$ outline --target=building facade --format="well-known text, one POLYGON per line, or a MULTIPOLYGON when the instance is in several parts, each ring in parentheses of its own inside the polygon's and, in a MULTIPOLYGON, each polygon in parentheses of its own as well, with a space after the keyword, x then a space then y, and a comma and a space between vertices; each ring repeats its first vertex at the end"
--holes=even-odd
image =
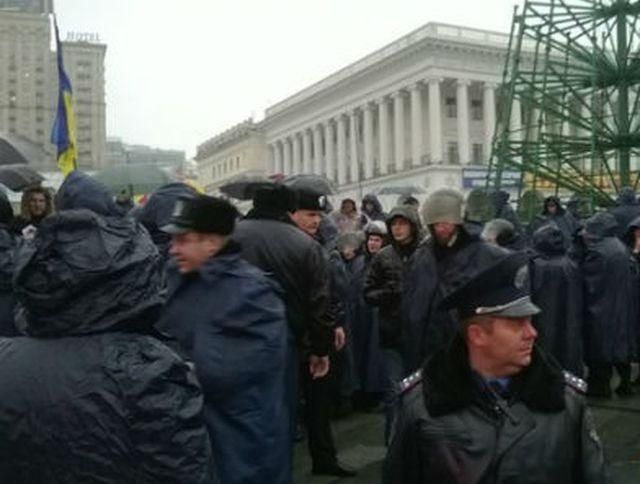
POLYGON ((249 119, 212 138, 198 146, 195 158, 198 166, 198 179, 200 184, 206 192, 211 194, 216 193, 219 188, 232 177, 241 173, 259 171, 264 172, 268 155, 268 151, 262 126, 249 119))
MULTIPOLYGON (((0 131, 23 137, 40 146, 51 155, 50 164, 37 167, 42 170, 55 170, 55 147, 51 144, 50 135, 58 103, 58 79, 56 53, 51 50, 52 32, 49 15, 52 11, 52 2, 48 0, 0 0, 0 131)), ((74 109, 77 118, 78 164, 85 169, 94 169, 102 166, 106 136, 106 118, 104 61, 106 45, 82 40, 62 43, 66 69, 74 91, 74 109)))
MULTIPOLYGON (((496 122, 497 90, 502 78, 509 38, 506 34, 435 23, 430 23, 267 109, 262 125, 268 149, 267 172, 285 174, 316 173, 325 175, 336 183, 341 193, 360 198, 363 193, 395 185, 417 185, 429 191, 442 187, 466 188, 465 172, 477 174, 488 161, 496 122)), ((513 124, 522 123, 518 107, 513 110, 513 124)))
POLYGON ((106 145, 105 161, 108 166, 130 164, 156 165, 162 167, 169 167, 178 168, 185 164, 186 160, 186 155, 185 151, 175 150, 167 150, 141 145, 126 144, 120 138, 108 138, 106 145))
POLYGON ((87 169, 99 169, 106 164, 105 152, 106 136, 105 70, 106 45, 98 41, 80 40, 62 42, 65 69, 71 81, 73 90, 73 107, 76 120, 78 155, 78 166, 87 169))

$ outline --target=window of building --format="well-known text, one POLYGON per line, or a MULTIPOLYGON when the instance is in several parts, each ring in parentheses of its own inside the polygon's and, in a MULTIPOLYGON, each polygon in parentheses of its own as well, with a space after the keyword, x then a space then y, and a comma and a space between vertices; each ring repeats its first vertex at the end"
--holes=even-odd
POLYGON ((471 102, 472 119, 475 120, 482 120, 483 118, 483 106, 482 101, 477 99, 473 99, 471 102))
POLYGON ((447 97, 445 100, 446 116, 449 118, 456 118, 457 116, 457 102, 455 97, 447 97))
POLYGON ((458 142, 448 142, 447 149, 448 159, 448 163, 451 164, 458 164, 459 162, 458 142))
POLYGON ((473 164, 479 165, 484 163, 484 149, 483 144, 480 144, 474 143, 472 147, 472 160, 473 164))

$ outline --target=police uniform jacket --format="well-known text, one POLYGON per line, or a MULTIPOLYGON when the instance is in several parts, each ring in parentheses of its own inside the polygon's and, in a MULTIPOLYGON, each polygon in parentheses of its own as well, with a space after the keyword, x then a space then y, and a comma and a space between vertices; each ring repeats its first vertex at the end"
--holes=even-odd
POLYGON ((608 482, 603 459, 603 450, 590 418, 583 396, 585 386, 582 381, 564 372, 538 350, 534 351, 531 365, 511 380, 510 395, 503 398, 479 384, 482 380, 471 371, 464 342, 457 338, 449 348, 435 355, 425 366, 420 375, 414 375, 404 382, 401 413, 385 463, 384 482, 388 484, 418 484, 445 483, 468 484, 476 483, 561 484, 585 483, 602 484, 608 482))

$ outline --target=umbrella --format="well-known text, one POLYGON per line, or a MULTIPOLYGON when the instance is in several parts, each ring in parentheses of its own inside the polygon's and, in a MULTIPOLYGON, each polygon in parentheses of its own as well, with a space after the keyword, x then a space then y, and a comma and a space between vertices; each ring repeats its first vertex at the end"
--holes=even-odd
POLYGON ((114 194, 126 193, 130 196, 139 195, 150 193, 159 187, 171 182, 176 181, 173 176, 157 166, 148 164, 131 164, 129 165, 116 165, 105 168, 95 173, 93 177, 111 189, 114 194))
POLYGON ((222 193, 230 197, 240 200, 251 200, 256 190, 262 187, 273 185, 275 182, 271 179, 261 172, 253 172, 249 171, 237 175, 229 179, 230 180, 219 188, 222 193))
POLYGON ((0 133, 0 165, 32 164, 43 165, 50 163, 53 159, 43 148, 27 139, 17 135, 8 135, 4 133, 0 133))
POLYGON ((379 195, 404 195, 423 194, 427 193, 425 189, 421 187, 413 185, 408 185, 406 186, 390 186, 381 188, 377 193, 379 195))
POLYGON ((333 183, 323 175, 311 174, 301 174, 290 176, 284 179, 283 184, 295 190, 307 191, 315 193, 319 195, 331 195, 336 193, 333 183))
POLYGON ((45 178, 33 168, 24 164, 12 164, 10 165, 0 165, 0 183, 4 185, 12 191, 22 191, 27 187, 41 183, 45 178))

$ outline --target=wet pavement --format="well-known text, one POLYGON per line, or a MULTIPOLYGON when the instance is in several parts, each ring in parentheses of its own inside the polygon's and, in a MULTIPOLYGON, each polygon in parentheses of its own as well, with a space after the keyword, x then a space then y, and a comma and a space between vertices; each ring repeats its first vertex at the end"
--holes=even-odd
MULTIPOLYGON (((333 427, 339 453, 339 459, 351 468, 358 470, 357 478, 343 478, 312 476, 310 472, 311 465, 308 456, 305 442, 297 445, 294 469, 294 484, 376 484, 380 482, 381 464, 386 451, 382 444, 383 426, 383 414, 356 413, 347 418, 334 422, 333 427)), ((640 484, 640 395, 629 399, 591 400, 590 404, 599 434, 604 443, 613 479, 612 484, 640 484)))

